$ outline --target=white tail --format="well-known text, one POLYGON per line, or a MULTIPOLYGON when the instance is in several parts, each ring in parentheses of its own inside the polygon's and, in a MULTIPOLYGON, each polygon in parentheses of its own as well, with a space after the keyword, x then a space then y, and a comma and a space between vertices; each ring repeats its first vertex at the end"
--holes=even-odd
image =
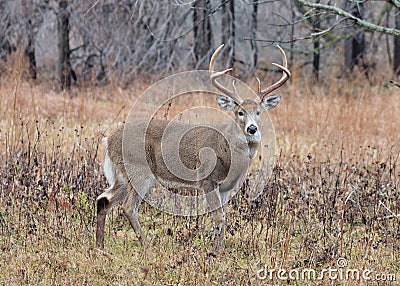
POLYGON ((141 229, 138 219, 138 208, 143 197, 157 182, 161 182, 165 187, 198 189, 206 194, 214 193, 211 204, 217 202, 218 206, 213 212, 215 241, 213 251, 220 249, 223 245, 225 213, 224 207, 230 196, 232 190, 238 185, 239 179, 246 173, 250 162, 256 155, 261 141, 260 124, 261 112, 275 107, 280 101, 280 95, 267 95, 281 86, 290 78, 290 72, 287 67, 286 55, 283 50, 279 47, 283 60, 283 65, 273 64, 283 72, 282 79, 263 90, 259 84, 258 94, 261 100, 247 99, 241 101, 233 81, 233 90, 224 87, 217 80, 232 69, 214 73, 214 63, 223 46, 222 44, 214 53, 210 62, 210 80, 215 87, 226 95, 217 95, 217 103, 223 109, 234 113, 234 121, 211 128, 161 120, 153 120, 147 124, 143 122, 133 122, 129 127, 131 137, 124 139, 124 127, 120 128, 104 140, 106 151, 104 166, 104 171, 110 187, 97 197, 97 219, 96 246, 101 249, 104 247, 104 229, 106 215, 113 206, 121 202, 124 213, 143 245, 147 245, 146 238, 141 229), (140 174, 144 178, 140 186, 130 184, 128 173, 123 161, 129 161, 140 174), (183 163, 188 173, 194 173, 196 177, 184 178, 175 176, 170 168, 183 163), (145 138, 146 162, 136 159, 136 154, 143 151, 143 147, 134 134, 144 134, 145 138), (161 147, 161 136, 170 136, 170 138, 181 138, 178 145, 174 142, 161 147), (214 151, 211 157, 202 158, 201 151, 208 147, 214 151), (173 156, 166 160, 164 154, 176 153, 177 149, 179 154, 179 162, 173 156), (209 172, 207 164, 202 163, 213 161, 213 169, 209 172), (122 141, 126 150, 122 150, 122 141))

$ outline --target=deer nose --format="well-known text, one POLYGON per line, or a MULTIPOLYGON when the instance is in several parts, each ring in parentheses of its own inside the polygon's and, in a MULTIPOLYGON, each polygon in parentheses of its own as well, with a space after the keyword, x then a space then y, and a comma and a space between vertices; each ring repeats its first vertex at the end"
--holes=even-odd
POLYGON ((248 125, 247 132, 248 133, 252 135, 254 135, 257 131, 257 126, 256 126, 253 124, 252 123, 249 127, 248 125))

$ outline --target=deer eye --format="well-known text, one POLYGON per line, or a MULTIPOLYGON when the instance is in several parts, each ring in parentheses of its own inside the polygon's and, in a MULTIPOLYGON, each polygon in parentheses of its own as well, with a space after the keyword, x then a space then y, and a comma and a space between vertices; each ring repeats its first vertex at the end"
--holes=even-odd
POLYGON ((256 115, 260 115, 260 111, 258 111, 257 110, 256 115))
POLYGON ((241 111, 239 111, 238 114, 240 116, 244 116, 244 113, 241 111))

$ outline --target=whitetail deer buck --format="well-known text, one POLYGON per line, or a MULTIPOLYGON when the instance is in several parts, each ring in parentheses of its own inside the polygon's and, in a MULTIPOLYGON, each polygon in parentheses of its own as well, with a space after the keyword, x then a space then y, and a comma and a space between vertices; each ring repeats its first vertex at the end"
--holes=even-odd
POLYGON ((227 73, 232 69, 214 73, 214 63, 223 46, 222 44, 211 57, 209 70, 211 83, 224 94, 217 96, 217 103, 222 109, 234 112, 234 121, 210 128, 182 123, 174 123, 164 120, 151 120, 149 124, 141 123, 133 124, 130 138, 124 138, 124 127, 120 128, 105 140, 106 153, 104 165, 104 172, 110 187, 97 198, 97 217, 96 248, 104 249, 104 230, 106 215, 113 206, 121 202, 124 213, 142 244, 147 245, 146 238, 141 229, 138 219, 138 208, 144 195, 158 182, 162 182, 162 186, 178 189, 195 189, 205 193, 214 193, 213 200, 217 201, 219 207, 213 211, 215 239, 212 251, 216 251, 223 246, 224 226, 225 216, 224 207, 228 200, 232 190, 236 187, 239 178, 247 172, 248 164, 256 155, 261 141, 260 124, 262 110, 269 110, 275 107, 280 101, 280 95, 268 95, 284 84, 291 76, 290 72, 287 67, 287 59, 283 50, 278 45, 283 61, 283 65, 272 63, 284 73, 280 80, 265 89, 261 89, 261 84, 258 79, 258 93, 260 100, 250 99, 240 100, 233 80, 233 91, 224 86, 216 80, 227 73), (167 166, 173 165, 175 161, 167 162, 163 154, 168 154, 169 147, 161 147, 161 140, 167 127, 173 138, 181 138, 180 142, 174 142, 170 152, 178 143, 179 157, 180 163, 197 174, 194 180, 178 178, 167 166), (204 176, 201 166, 204 161, 199 153, 205 148, 211 148, 216 158, 212 171, 204 176), (137 185, 133 186, 124 161, 128 161, 144 179, 139 191, 137 185), (135 159, 136 154, 145 152, 146 160, 139 161, 135 159), (141 147, 137 141, 141 134, 147 138, 141 147), (123 151, 123 141, 124 148, 128 148, 128 152, 123 151), (234 157, 239 164, 233 164, 234 157))

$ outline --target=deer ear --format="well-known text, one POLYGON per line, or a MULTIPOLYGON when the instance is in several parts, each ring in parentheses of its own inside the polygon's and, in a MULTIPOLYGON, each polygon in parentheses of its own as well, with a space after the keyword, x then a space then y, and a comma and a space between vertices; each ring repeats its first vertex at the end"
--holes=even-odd
POLYGON ((262 101, 261 104, 260 104, 262 108, 266 110, 270 110, 277 106, 281 99, 281 96, 277 94, 276 94, 265 97, 262 101))
POLYGON ((235 107, 236 105, 233 99, 229 97, 220 95, 218 95, 217 98, 217 102, 219 106, 223 109, 228 111, 232 111, 235 107))

